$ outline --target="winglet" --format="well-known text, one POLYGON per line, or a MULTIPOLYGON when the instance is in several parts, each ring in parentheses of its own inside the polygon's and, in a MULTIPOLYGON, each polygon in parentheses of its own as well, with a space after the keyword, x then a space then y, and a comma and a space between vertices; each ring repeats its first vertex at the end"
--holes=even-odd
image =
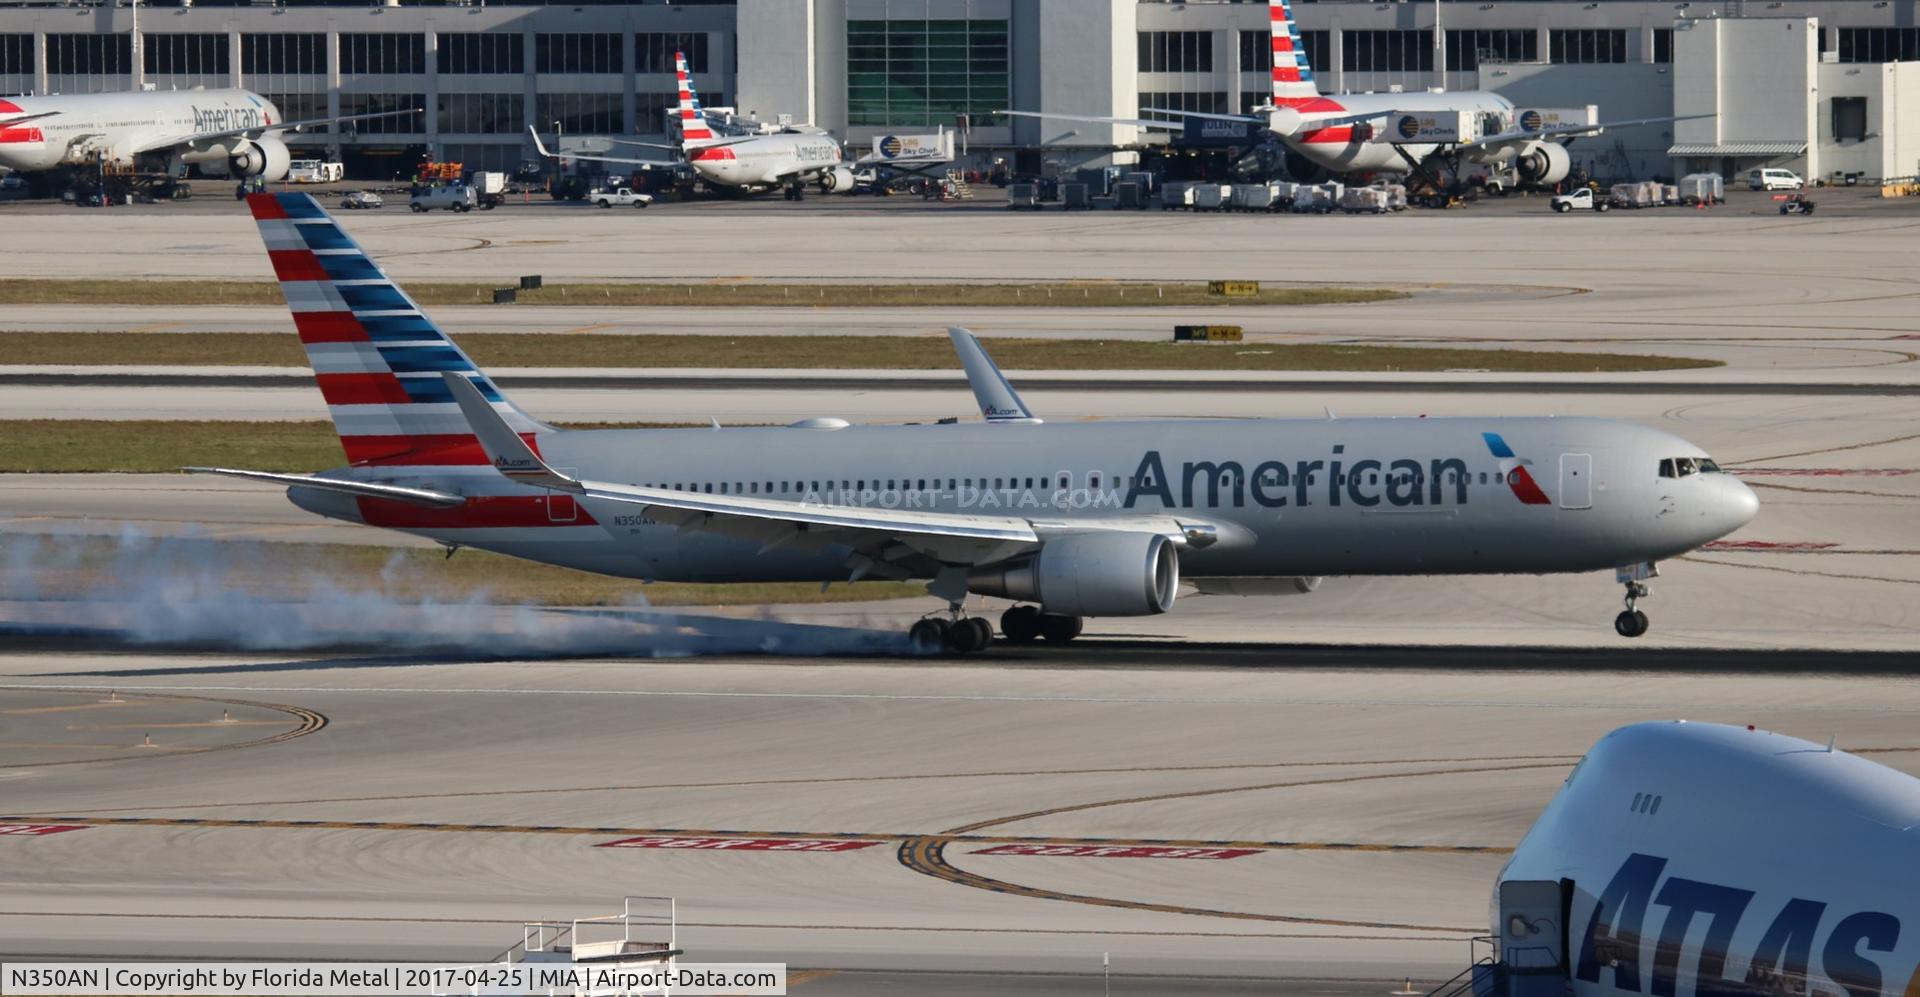
POLYGON ((555 471, 544 463, 520 435, 510 427, 467 377, 455 372, 443 372, 442 377, 493 467, 505 477, 529 485, 577 493, 585 489, 579 482, 555 471))
POLYGON ((990 358, 973 333, 961 327, 951 327, 948 331, 985 421, 991 424, 1038 424, 1043 421, 1032 414, 999 369, 990 358))
POLYGON ((528 128, 529 133, 533 140, 537 152, 542 158, 561 158, 548 150, 544 145, 534 126, 529 125, 528 128))

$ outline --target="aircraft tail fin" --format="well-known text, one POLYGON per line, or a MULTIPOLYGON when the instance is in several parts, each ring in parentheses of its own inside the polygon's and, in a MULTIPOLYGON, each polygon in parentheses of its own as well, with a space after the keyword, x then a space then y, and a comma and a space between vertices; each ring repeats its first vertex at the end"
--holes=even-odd
POLYGON ((690 74, 684 52, 676 52, 675 57, 678 87, 680 125, 682 141, 687 148, 695 148, 715 142, 717 138, 706 119, 690 74))
POLYGON ((1271 80, 1273 104, 1278 107, 1288 106, 1290 102, 1319 97, 1308 55, 1296 22, 1292 17, 1289 0, 1269 0, 1271 43, 1271 80))
POLYGON ((1041 422, 1026 405, 971 331, 958 327, 950 327, 949 335, 986 422, 990 424, 1037 424, 1041 422))
POLYGON ((516 432, 529 435, 550 430, 511 404, 477 366, 307 193, 257 193, 246 197, 349 463, 377 465, 486 464, 486 457, 441 374, 453 371, 465 375, 516 432))

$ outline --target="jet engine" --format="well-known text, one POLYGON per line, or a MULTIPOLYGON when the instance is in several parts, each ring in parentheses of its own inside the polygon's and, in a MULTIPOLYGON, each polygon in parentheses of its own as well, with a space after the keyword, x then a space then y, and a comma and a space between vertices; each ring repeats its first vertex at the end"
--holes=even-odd
POLYGON ((1515 157, 1514 163, 1524 183, 1542 186, 1552 186, 1567 178, 1571 170, 1570 156, 1565 146, 1556 142, 1532 142, 1515 157))
POLYGON ((259 177, 271 182, 283 179, 288 173, 291 160, 290 153, 284 142, 276 136, 268 134, 254 139, 238 141, 228 152, 227 166, 229 175, 247 178, 259 177))
POLYGON ((1175 544, 1163 535, 1141 533, 1092 533, 1063 536, 1046 542, 1036 553, 973 569, 967 578, 970 592, 1037 603, 1049 614, 1096 617, 1157 615, 1170 610, 1179 590, 1179 563, 1175 544))
POLYGON ((846 192, 851 190, 855 183, 855 177, 851 169, 843 166, 834 168, 822 174, 819 180, 819 186, 822 192, 846 192))

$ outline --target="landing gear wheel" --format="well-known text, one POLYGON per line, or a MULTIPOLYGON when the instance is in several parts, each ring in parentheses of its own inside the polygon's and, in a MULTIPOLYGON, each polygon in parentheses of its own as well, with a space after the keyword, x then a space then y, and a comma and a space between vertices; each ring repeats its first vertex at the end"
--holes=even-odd
POLYGON ((1036 607, 1026 606, 1018 606, 1009 609, 1001 616, 1000 629, 1007 641, 1014 644, 1030 644, 1040 639, 1042 615, 1036 607))
POLYGON ((958 621, 946 629, 946 645, 948 650, 957 655, 969 655, 986 647, 991 638, 991 629, 980 618, 970 618, 958 621))
POLYGON ((1616 618, 1615 623, 1616 632, 1621 636, 1628 638, 1636 638, 1645 634, 1649 628, 1649 621, 1647 615, 1643 612, 1635 610, 1622 611, 1616 618))
POLYGON ((909 640, 915 653, 926 654, 937 654, 946 648, 949 627, 945 620, 934 618, 927 618, 916 622, 909 630, 909 640))
POLYGON ((1078 637, 1083 631, 1083 622, 1081 617, 1047 614, 1040 617, 1040 635, 1050 643, 1067 643, 1078 637))

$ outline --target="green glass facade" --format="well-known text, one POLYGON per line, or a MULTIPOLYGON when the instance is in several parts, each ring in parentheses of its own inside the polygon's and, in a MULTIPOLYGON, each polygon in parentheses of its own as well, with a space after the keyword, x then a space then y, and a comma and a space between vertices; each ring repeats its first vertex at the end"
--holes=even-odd
POLYGON ((944 20, 910 19, 902 20, 848 20, 848 109, 850 125, 883 127, 953 125, 958 115, 968 114, 979 120, 1008 105, 1010 81, 1008 23, 1005 19, 944 20))

